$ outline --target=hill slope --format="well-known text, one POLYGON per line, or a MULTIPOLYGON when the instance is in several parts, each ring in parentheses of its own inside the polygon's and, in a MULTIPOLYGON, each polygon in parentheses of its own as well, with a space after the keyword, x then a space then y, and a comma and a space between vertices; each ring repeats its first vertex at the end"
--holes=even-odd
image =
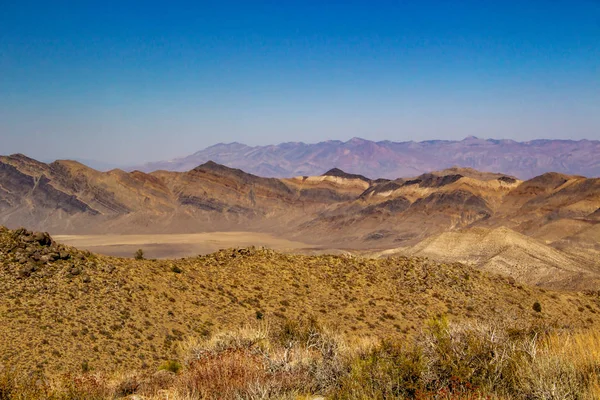
MULTIPOLYGON (((600 284, 597 268, 592 265, 588 265, 566 253, 546 245, 534 239, 505 228, 498 228, 491 230, 479 228, 455 232, 448 232, 426 239, 414 246, 399 250, 402 254, 413 256, 428 257, 449 262, 471 263, 485 270, 511 276, 518 280, 541 286, 560 288, 596 289, 600 284)), ((388 250, 387 254, 394 252, 388 250)))
POLYGON ((25 370, 38 370, 50 375, 79 370, 83 362, 94 370, 153 368, 164 361, 177 356, 178 343, 188 337, 205 336, 216 330, 236 327, 258 317, 279 320, 309 315, 350 335, 402 337, 414 335, 430 317, 445 314, 457 322, 466 320, 489 321, 502 319, 517 327, 543 321, 572 326, 594 326, 599 321, 596 315, 600 310, 594 298, 578 294, 554 293, 513 284, 500 276, 490 275, 460 264, 440 264, 421 259, 395 258, 376 260, 351 257, 285 255, 258 249, 232 249, 197 258, 158 261, 122 259, 95 255, 55 243, 49 236, 21 230, 13 231, 2 228, 0 232, 0 339, 1 363, 25 370), (531 308, 536 300, 542 304, 543 312, 534 312, 531 308))

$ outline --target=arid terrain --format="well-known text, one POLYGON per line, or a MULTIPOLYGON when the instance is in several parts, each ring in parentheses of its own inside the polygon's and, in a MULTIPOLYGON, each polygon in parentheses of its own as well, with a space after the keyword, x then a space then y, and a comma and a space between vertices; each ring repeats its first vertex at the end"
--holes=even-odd
POLYGON ((0 222, 9 228, 0 228, 0 326, 0 399, 264 399, 477 398, 596 398, 600 394, 597 329, 600 322, 600 179, 549 172, 525 181, 509 175, 456 167, 405 178, 375 180, 335 168, 321 175, 286 178, 264 178, 209 162, 186 172, 96 171, 72 160, 45 164, 18 154, 0 158, 0 222), (52 232, 33 232, 20 226, 52 232))
POLYGON ((0 400, 600 400, 600 1, 352 1, 200 1, 172 2, 0 1, 0 400))
POLYGON ((140 247, 152 258, 179 257, 203 254, 223 248, 252 245, 311 254, 317 252, 352 253, 379 257, 394 254, 427 256, 440 261, 469 263, 489 271, 503 273, 525 283, 560 289, 597 289, 600 259, 600 179, 551 172, 523 181, 509 175, 464 168, 451 168, 408 178, 374 179, 333 168, 322 175, 285 178, 265 178, 209 162, 185 172, 156 171, 151 173, 116 171, 100 172, 73 161, 57 161, 47 165, 19 154, 0 158, 0 223, 12 228, 24 227, 46 231, 64 238, 65 242, 103 254, 129 256, 140 247))
MULTIPOLYGON (((379 396, 389 390, 397 395, 410 392, 410 387, 385 388, 384 381, 395 379, 382 364, 361 362, 385 354, 414 376, 414 390, 434 395, 439 390, 460 390, 451 385, 452 375, 466 395, 485 390, 501 393, 525 393, 535 372, 527 372, 523 382, 491 384, 479 380, 499 372, 447 372, 446 367, 408 362, 429 346, 424 338, 441 347, 422 357, 445 357, 465 345, 460 363, 468 356, 475 362, 498 362, 505 374, 512 368, 539 368, 537 362, 522 360, 513 365, 495 357, 494 348, 522 346, 537 335, 573 335, 598 329, 600 306, 598 292, 557 292, 520 284, 512 278, 486 272, 458 263, 441 264, 422 258, 393 257, 377 259, 350 256, 282 254, 268 249, 247 248, 222 250, 202 257, 160 260, 139 260, 101 256, 57 243, 48 234, 0 228, 0 248, 0 393, 7 398, 119 398, 139 392, 155 398, 223 398, 252 397, 259 386, 271 399, 325 393, 334 398, 379 396), (360 364, 381 375, 382 381, 369 381, 360 364), (355 388, 356 379, 367 379, 355 388)), ((559 390, 592 390, 586 381, 574 379, 559 390)), ((559 351, 560 336, 547 336, 557 345, 539 344, 541 353, 559 351)), ((563 374, 558 364, 549 374, 563 374)))
POLYGON ((282 252, 305 252, 324 251, 317 246, 279 238, 265 233, 247 232, 211 232, 209 233, 185 234, 171 234, 161 235, 157 234, 139 235, 56 235, 55 239, 60 242, 77 248, 111 256, 130 257, 139 249, 143 250, 146 258, 180 258, 208 254, 225 248, 246 247, 267 247, 282 252))

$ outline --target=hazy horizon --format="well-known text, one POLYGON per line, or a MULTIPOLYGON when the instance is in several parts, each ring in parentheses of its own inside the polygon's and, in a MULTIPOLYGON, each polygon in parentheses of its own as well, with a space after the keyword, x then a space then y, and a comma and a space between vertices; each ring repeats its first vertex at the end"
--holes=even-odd
MULTIPOLYGON (((459 142, 471 139, 490 141, 502 141, 506 140, 518 143, 526 143, 544 140, 582 142, 580 141, 600 142, 600 139, 547 139, 543 138, 527 140, 522 140, 490 138, 477 137, 472 135, 459 139, 430 139, 416 140, 396 141, 387 139, 381 140, 372 140, 359 137, 354 137, 346 140, 332 139, 315 142, 294 141, 290 141, 260 145, 249 145, 241 141, 223 142, 219 142, 190 152, 166 159, 149 160, 135 164, 115 163, 94 159, 89 159, 78 157, 50 158, 40 158, 36 160, 46 163, 50 163, 59 160, 70 160, 79 162, 89 167, 99 170, 107 170, 115 168, 124 168, 128 170, 148 164, 151 164, 179 159, 184 159, 195 154, 216 146, 227 146, 237 144, 244 145, 255 148, 263 147, 276 146, 294 143, 306 145, 315 145, 326 142, 337 142, 345 144, 355 140, 367 140, 376 143, 392 142, 399 143, 405 143, 414 142, 416 143, 442 141, 459 142)), ((33 157, 29 154, 21 152, 14 153, 0 154, 1 155, 9 155, 22 154, 28 157, 33 157)))
POLYGON ((600 140, 600 3, 592 1, 460 2, 425 1, 416 3, 382 2, 375 7, 368 1, 334 2, 206 2, 171 4, 167 7, 139 2, 69 4, 32 1, 4 5, 0 20, 0 128, 2 154, 23 153, 40 160, 81 159, 125 166, 185 156, 218 143, 238 142, 253 146, 293 142, 346 141, 354 137, 377 141, 461 140, 468 136, 525 141, 539 139, 600 140))

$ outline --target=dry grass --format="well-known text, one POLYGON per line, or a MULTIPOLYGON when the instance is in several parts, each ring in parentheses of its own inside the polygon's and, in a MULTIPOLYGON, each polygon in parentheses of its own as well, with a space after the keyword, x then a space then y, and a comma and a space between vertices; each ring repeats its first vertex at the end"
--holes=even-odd
POLYGON ((560 331, 539 327, 523 331, 516 331, 500 326, 448 324, 444 319, 436 319, 414 340, 408 342, 363 340, 350 342, 310 320, 288 321, 280 325, 257 323, 253 326, 218 334, 210 338, 191 339, 182 344, 182 360, 184 367, 178 374, 162 371, 153 374, 134 372, 124 375, 105 375, 91 373, 65 376, 49 381, 31 378, 17 379, 4 371, 0 372, 0 399, 119 399, 135 394, 138 398, 183 400, 194 399, 311 399, 321 397, 333 399, 375 399, 398 398, 425 399, 597 399, 600 392, 600 334, 594 331, 560 331))

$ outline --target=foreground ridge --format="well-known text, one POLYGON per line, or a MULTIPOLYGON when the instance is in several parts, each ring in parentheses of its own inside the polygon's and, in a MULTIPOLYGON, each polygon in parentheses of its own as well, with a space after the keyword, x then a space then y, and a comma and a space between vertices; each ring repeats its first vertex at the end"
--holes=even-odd
POLYGON ((398 257, 377 260, 343 256, 309 256, 282 254, 266 249, 231 249, 200 257, 175 260, 137 260, 100 256, 55 243, 49 235, 20 230, 14 231, 2 228, 0 232, 0 322, 4 328, 0 333, 0 350, 3 365, 51 375, 80 370, 82 362, 97 371, 105 371, 153 368, 167 360, 179 358, 179 344, 190 338, 202 338, 224 329, 232 329, 262 318, 277 324, 307 315, 339 331, 340 335, 398 338, 414 337, 432 316, 447 315, 453 322, 509 320, 511 326, 524 328, 540 322, 566 328, 596 326, 599 309, 596 297, 573 293, 550 292, 517 284, 511 279, 485 273, 461 264, 440 264, 425 259, 398 257), (534 303, 540 303, 541 311, 533 310, 534 303))

